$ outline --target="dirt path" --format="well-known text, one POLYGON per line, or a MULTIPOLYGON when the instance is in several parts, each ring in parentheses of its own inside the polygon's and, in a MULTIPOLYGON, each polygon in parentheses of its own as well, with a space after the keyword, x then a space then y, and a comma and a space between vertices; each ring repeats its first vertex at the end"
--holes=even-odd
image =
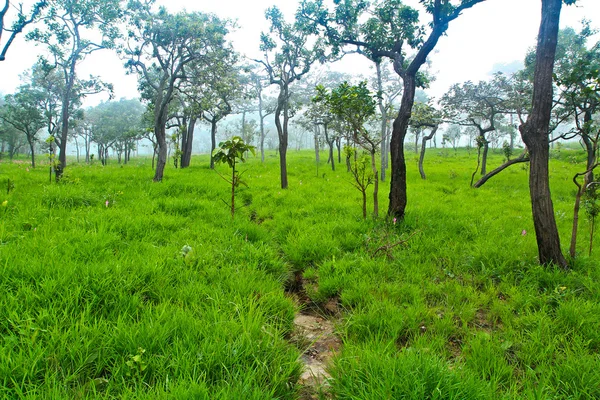
POLYGON ((301 311, 297 313, 294 319, 295 330, 290 340, 303 352, 301 359, 304 365, 304 370, 298 383, 303 387, 300 398, 305 400, 312 399, 328 398, 328 380, 332 378, 327 371, 331 359, 341 348, 341 341, 335 333, 335 325, 329 317, 338 314, 337 301, 333 300, 321 308, 310 302, 304 291, 304 285, 300 283, 292 295, 301 306, 301 311))

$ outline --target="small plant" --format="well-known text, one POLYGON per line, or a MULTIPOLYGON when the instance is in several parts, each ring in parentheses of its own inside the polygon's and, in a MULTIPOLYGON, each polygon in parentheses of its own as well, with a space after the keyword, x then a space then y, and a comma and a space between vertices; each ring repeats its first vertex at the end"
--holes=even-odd
POLYGON ((506 162, 510 161, 511 158, 513 154, 513 149, 508 141, 504 141, 502 146, 503 152, 505 159, 504 161, 506 162))
POLYGON ((344 148, 347 160, 351 160, 350 165, 350 171, 354 179, 352 185, 360 191, 362 195, 362 201, 363 219, 367 219, 367 189, 374 181, 374 175, 372 170, 370 167, 371 160, 369 156, 364 153, 357 157, 356 149, 348 146, 344 148))
POLYGON ((48 146, 48 157, 50 166, 50 170, 49 174, 50 182, 52 182, 52 176, 53 172, 56 172, 57 163, 56 159, 55 148, 55 143, 56 141, 54 136, 49 136, 45 141, 48 146))
POLYGON ((139 347, 136 355, 130 355, 128 360, 125 364, 129 367, 129 371, 127 372, 127 376, 134 377, 141 377, 141 376, 147 368, 147 363, 143 360, 143 356, 146 350, 140 347, 139 347))
POLYGON ((219 147, 215 151, 213 155, 215 163, 227 163, 232 170, 231 180, 220 174, 218 175, 231 185, 231 215, 233 220, 235 214, 235 189, 241 185, 248 186, 240 179, 241 175, 236 169, 237 161, 245 162, 245 155, 249 152, 255 155, 255 147, 244 142, 242 138, 238 136, 234 136, 231 140, 219 143, 219 147))

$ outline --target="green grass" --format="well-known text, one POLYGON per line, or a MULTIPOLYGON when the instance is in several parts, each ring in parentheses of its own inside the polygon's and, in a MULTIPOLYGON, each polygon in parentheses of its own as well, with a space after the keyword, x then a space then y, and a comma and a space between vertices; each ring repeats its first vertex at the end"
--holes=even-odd
MULTIPOLYGON (((62 184, 49 183, 46 166, 28 170, 25 163, 0 163, 0 187, 13 180, 15 189, 0 196, 0 247, 0 398, 122 398, 293 399, 300 396, 298 349, 288 342, 297 306, 283 291, 296 272, 305 274, 307 295, 317 304, 338 300, 342 311, 336 327, 345 345, 330 365, 332 397, 361 399, 600 398, 600 280, 598 243, 591 257, 587 257, 587 221, 580 224, 579 256, 568 272, 537 266, 537 253, 530 211, 526 170, 518 164, 476 190, 468 187, 476 154, 431 148, 424 164, 429 179, 422 181, 409 153, 409 208, 405 221, 361 220, 360 194, 351 186, 343 165, 335 173, 322 164, 317 175, 312 152, 289 153, 289 190, 279 189, 277 156, 269 153, 265 164, 254 158, 241 167, 249 187, 238 192, 239 209, 233 222, 229 214, 227 183, 206 167, 207 157, 195 157, 189 170, 167 169, 164 183, 153 183, 149 160, 139 159, 126 166, 70 165, 62 184), (407 242, 384 252, 380 248, 403 240, 407 242)), ((570 179, 583 168, 583 157, 571 149, 556 151, 551 164, 551 186, 563 248, 568 246, 575 188, 570 179)), ((380 201, 385 212, 389 185, 382 183, 380 201)), ((490 156, 490 169, 502 162, 500 153, 490 156)))

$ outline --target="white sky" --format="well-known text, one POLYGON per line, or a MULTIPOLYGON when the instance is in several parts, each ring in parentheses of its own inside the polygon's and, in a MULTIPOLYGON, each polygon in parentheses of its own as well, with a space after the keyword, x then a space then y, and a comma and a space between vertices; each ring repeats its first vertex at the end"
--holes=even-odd
MULTIPOLYGON (((440 40, 434 54, 430 56, 431 68, 436 75, 436 80, 428 91, 431 96, 440 97, 451 84, 468 80, 477 81, 485 78, 492 72, 495 65, 512 63, 523 59, 528 48, 534 45, 539 26, 541 0, 488 0, 464 12, 462 16, 451 23, 447 35, 440 40)), ((212 12, 222 17, 238 20, 239 29, 231 36, 238 51, 253 57, 260 57, 258 50, 260 32, 269 28, 263 12, 274 3, 291 19, 298 5, 297 0, 218 0, 214 1, 194 0, 158 0, 158 4, 164 4, 172 11, 182 10, 212 12)), ((122 63, 112 51, 103 51, 84 61, 79 68, 80 77, 90 74, 102 76, 105 80, 114 84, 116 97, 137 97, 136 76, 126 76, 122 63)), ((26 42, 21 35, 8 52, 6 61, 0 63, 0 93, 12 93, 20 83, 19 75, 33 65, 42 48, 26 42)), ((591 19, 593 27, 600 28, 600 0, 578 0, 578 6, 564 6, 560 26, 572 26, 577 29, 582 18, 591 19)), ((347 72, 368 73, 369 62, 360 56, 351 56, 332 68, 347 72)), ((88 104, 96 103, 107 97, 99 95, 88 100, 88 104)), ((34 0, 22 0, 26 8, 34 0)))

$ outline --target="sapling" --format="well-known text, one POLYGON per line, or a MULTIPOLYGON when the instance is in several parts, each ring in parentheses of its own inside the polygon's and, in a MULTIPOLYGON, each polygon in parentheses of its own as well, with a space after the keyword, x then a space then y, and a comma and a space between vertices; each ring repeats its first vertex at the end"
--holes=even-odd
POLYGON ((240 179, 241 175, 236 169, 237 160, 245 163, 245 155, 249 152, 255 155, 255 147, 244 142, 242 138, 238 136, 234 136, 231 140, 219 143, 218 147, 213 154, 213 159, 215 163, 227 163, 232 169, 231 179, 229 179, 220 174, 218 175, 231 185, 231 215, 233 220, 235 213, 235 190, 240 185, 248 186, 240 179))
POLYGON ((367 219, 367 190, 369 185, 373 184, 376 178, 370 167, 370 156, 364 153, 357 157, 356 154, 356 149, 349 146, 345 146, 344 150, 348 160, 353 160, 350 165, 350 171, 354 179, 352 185, 360 191, 362 195, 362 201, 363 219, 367 219))

